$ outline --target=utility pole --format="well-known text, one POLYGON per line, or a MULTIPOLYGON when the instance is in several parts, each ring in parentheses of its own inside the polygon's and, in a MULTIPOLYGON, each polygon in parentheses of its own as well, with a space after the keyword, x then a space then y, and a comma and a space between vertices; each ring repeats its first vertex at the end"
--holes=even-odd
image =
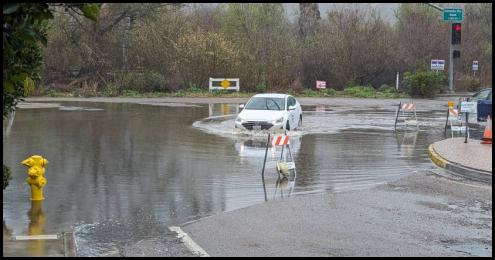
POLYGON ((454 93, 453 78, 454 59, 453 54, 453 47, 451 39, 452 39, 452 29, 451 31, 452 25, 452 21, 449 21, 449 91, 450 93, 454 93))
MULTIPOLYGON (((453 55, 453 47, 451 39, 452 39, 452 29, 451 31, 452 25, 452 21, 449 21, 449 68, 449 87, 448 91, 451 93, 455 92, 454 91, 453 80, 453 64, 454 60, 453 55)), ((428 5, 439 11, 443 14, 444 10, 444 9, 436 5, 431 3, 427 3, 427 5, 428 5)))

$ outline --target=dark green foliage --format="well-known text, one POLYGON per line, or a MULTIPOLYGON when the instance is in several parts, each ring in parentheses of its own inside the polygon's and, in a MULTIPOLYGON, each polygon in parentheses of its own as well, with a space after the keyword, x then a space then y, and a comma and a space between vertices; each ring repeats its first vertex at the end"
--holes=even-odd
POLYGON ((256 85, 256 92, 258 93, 262 93, 266 92, 267 88, 266 84, 264 83, 260 83, 256 85))
POLYGON ((413 74, 409 72, 404 73, 404 79, 402 83, 403 90, 410 95, 414 97, 426 97, 431 98, 435 96, 435 94, 442 92, 446 89, 447 80, 447 76, 443 73, 439 73, 431 71, 420 71, 413 74))
MULTIPOLYGON (((3 117, 5 118, 9 113, 15 109, 16 103, 25 96, 26 89, 33 80, 38 80, 42 57, 41 58, 40 44, 47 46, 47 21, 54 17, 47 3, 8 3, 3 6, 3 80, 3 117)), ((95 19, 99 9, 99 4, 78 4, 66 4, 67 8, 78 8, 82 10, 85 16, 91 19, 95 19)))

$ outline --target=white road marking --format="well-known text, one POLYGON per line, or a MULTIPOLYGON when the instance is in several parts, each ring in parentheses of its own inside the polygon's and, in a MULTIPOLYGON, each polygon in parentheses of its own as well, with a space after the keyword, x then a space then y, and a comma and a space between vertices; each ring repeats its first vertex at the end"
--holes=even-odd
POLYGON ((171 226, 173 227, 169 227, 170 230, 177 233, 177 237, 181 239, 189 250, 190 250, 194 253, 197 254, 201 257, 210 257, 206 251, 204 250, 190 238, 187 234, 188 233, 183 232, 181 228, 176 226, 171 226))
POLYGON ((18 235, 20 236, 15 236, 14 235, 13 240, 42 240, 59 239, 58 235, 24 235, 18 235))

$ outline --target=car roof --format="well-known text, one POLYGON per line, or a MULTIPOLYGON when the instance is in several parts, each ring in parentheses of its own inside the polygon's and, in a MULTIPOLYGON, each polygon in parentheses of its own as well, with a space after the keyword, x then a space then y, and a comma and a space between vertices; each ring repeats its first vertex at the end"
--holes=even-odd
POLYGON ((281 98, 285 98, 290 95, 286 94, 274 93, 264 93, 262 94, 257 94, 252 97, 268 97, 281 98))

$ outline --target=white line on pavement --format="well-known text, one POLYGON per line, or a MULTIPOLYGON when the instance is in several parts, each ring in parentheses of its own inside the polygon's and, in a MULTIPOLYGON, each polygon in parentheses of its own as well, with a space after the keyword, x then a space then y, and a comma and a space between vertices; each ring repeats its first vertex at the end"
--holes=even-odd
POLYGON ((196 254, 199 254, 200 257, 210 257, 205 250, 204 250, 191 239, 187 234, 188 233, 183 232, 181 228, 176 226, 171 226, 173 227, 169 227, 170 230, 177 233, 177 237, 181 239, 189 250, 196 254))
POLYGON ((21 235, 13 237, 13 240, 44 240, 57 239, 59 238, 58 235, 30 235, 28 236, 24 235, 21 235))

